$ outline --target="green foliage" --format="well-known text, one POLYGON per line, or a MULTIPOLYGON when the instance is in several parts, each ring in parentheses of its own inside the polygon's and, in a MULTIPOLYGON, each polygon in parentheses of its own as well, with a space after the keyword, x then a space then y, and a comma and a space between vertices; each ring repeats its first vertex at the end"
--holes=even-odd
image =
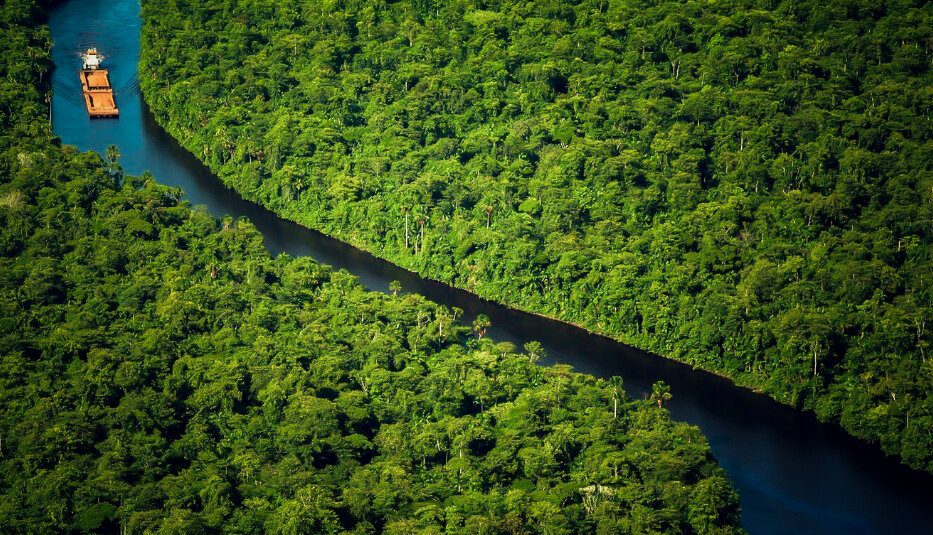
POLYGON ((500 0, 485 3, 416 1, 315 3, 305 0, 233 2, 144 2, 142 88, 159 121, 239 192, 289 218, 339 237, 411 269, 516 307, 560 318, 725 375, 789 404, 813 410, 919 468, 933 470, 933 369, 928 352, 931 344, 933 180, 930 167, 931 137, 933 3, 921 2, 658 2, 650 5, 632 0, 500 0))
POLYGON ((485 334, 488 328, 491 327, 491 321, 488 316, 484 314, 480 314, 473 320, 472 325, 473 329, 477 337, 481 339, 485 334))
MULTIPOLYGON (((178 189, 161 186, 147 176, 116 181, 118 151, 108 150, 108 159, 62 146, 48 132, 41 103, 41 76, 30 75, 48 60, 43 48, 33 62, 23 53, 0 56, 0 66, 17 85, 14 115, 0 118, 0 265, 0 526, 2 533, 283 533, 453 533, 698 532, 714 526, 738 533, 738 503, 697 428, 676 423, 648 403, 625 399, 618 418, 612 418, 610 384, 560 367, 539 368, 508 345, 475 339, 447 310, 416 295, 392 297, 364 290, 353 277, 303 258, 269 257, 255 228, 244 220, 217 220, 189 206, 178 189), (717 498, 711 507, 696 503, 708 494, 717 498)), ((19 3, 0 5, 0 31, 16 43, 41 35, 38 13, 19 3)))
POLYGON ((670 390, 670 386, 663 381, 659 381, 653 384, 650 399, 658 404, 658 408, 662 407, 663 403, 670 400, 673 396, 670 390))

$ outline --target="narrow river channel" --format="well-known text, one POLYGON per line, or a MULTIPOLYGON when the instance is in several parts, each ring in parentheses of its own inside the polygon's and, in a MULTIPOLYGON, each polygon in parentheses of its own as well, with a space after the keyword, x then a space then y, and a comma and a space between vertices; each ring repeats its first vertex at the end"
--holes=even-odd
POLYGON ((737 387, 722 378, 643 352, 565 324, 508 309, 459 290, 417 276, 352 247, 282 219, 229 191, 197 160, 156 124, 136 84, 140 25, 138 0, 72 0, 50 11, 49 23, 54 40, 53 121, 55 130, 65 144, 103 153, 108 145, 117 144, 125 172, 135 175, 148 169, 160 183, 182 187, 193 205, 205 205, 211 214, 248 218, 262 232, 269 252, 312 257, 318 261, 354 273, 365 286, 385 293, 391 280, 401 281, 404 291, 419 293, 434 301, 464 309, 466 322, 482 312, 492 319, 491 337, 520 345, 529 340, 541 341, 552 361, 570 364, 578 371, 604 376, 621 375, 630 396, 641 397, 657 379, 670 383, 674 396, 668 407, 675 418, 699 426, 710 440, 710 447, 740 492, 744 527, 752 534, 850 533, 854 534, 929 533, 933 502, 933 477, 904 467, 872 446, 851 438, 834 425, 820 424, 813 416, 780 405, 766 397, 737 387), (121 114, 118 120, 90 120, 84 110, 78 77, 81 52, 94 45, 105 57, 121 114))

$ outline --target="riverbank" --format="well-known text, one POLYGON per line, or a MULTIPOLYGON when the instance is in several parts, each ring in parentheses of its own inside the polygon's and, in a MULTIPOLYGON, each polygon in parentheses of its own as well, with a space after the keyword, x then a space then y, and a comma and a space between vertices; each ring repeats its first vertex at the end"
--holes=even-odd
MULTIPOLYGON (((540 529, 561 533, 707 530, 740 535, 738 498, 698 428, 675 420, 654 402, 630 400, 616 384, 561 368, 543 368, 499 343, 474 339, 468 328, 455 324, 447 307, 422 299, 393 297, 366 289, 351 276, 310 259, 268 254, 257 228, 245 220, 218 219, 187 203, 182 189, 160 184, 150 174, 128 175, 118 162, 119 150, 109 150, 106 158, 62 143, 53 133, 43 100, 69 70, 69 50, 60 50, 49 84, 51 31, 61 47, 98 29, 94 6, 75 2, 53 11, 46 29, 40 8, 29 2, 0 5, 0 32, 20 53, 0 55, 0 72, 17 73, 0 81, 6 113, 0 116, 0 411, 0 529, 4 533, 415 533, 531 532, 540 529)), ((119 65, 121 51, 112 34, 125 25, 101 25, 108 34, 99 38, 119 65)), ((84 112, 81 100, 60 94, 61 115, 84 112)), ((113 131, 85 115, 84 136, 113 131)), ((106 12, 111 18, 123 7, 134 19, 133 0, 106 12)))
MULTIPOLYGON (((605 64, 634 76, 664 76, 665 61, 643 58, 630 66, 628 40, 599 61, 589 56, 592 46, 580 47, 581 61, 555 68, 565 80, 558 91, 545 90, 523 74, 551 61, 547 47, 528 51, 521 40, 530 27, 523 17, 472 13, 462 16, 442 10, 427 17, 407 45, 385 29, 409 16, 402 5, 381 10, 373 34, 344 34, 335 19, 300 37, 271 17, 263 34, 249 38, 264 62, 283 73, 275 77, 237 67, 225 50, 241 44, 227 17, 211 32, 178 27, 170 8, 144 3, 142 86, 160 123, 236 191, 282 216, 355 245, 417 273, 476 293, 481 297, 561 320, 734 379, 796 408, 805 408, 925 470, 933 459, 933 415, 922 401, 931 395, 921 353, 930 335, 922 327, 930 292, 928 229, 898 226, 890 239, 875 239, 904 210, 924 209, 922 181, 908 149, 877 156, 897 159, 909 173, 879 177, 884 182, 867 190, 905 192, 875 203, 852 192, 852 169, 831 166, 814 182, 733 172, 732 137, 715 125, 763 122, 776 131, 807 119, 796 112, 766 117, 741 108, 741 96, 753 79, 733 85, 714 84, 715 100, 731 112, 684 121, 688 100, 714 98, 695 79, 714 75, 704 66, 670 82, 682 100, 671 99, 670 109, 646 111, 640 125, 604 120, 647 98, 650 87, 638 83, 614 93, 581 80, 602 76, 605 64), (517 58, 501 87, 484 85, 492 65, 469 60, 486 50, 470 22, 474 16, 495 17, 507 30, 494 43, 517 58), (466 36, 450 42, 455 57, 437 57, 414 45, 414 36, 445 43, 449 36, 434 31, 435 17, 466 36), (196 68, 184 43, 195 38, 211 43, 213 59, 196 68), (553 124, 554 114, 583 100, 592 104, 553 124), (264 35, 294 41, 292 52, 275 47, 264 35), (375 49, 397 51, 390 61, 368 53, 375 49), (322 53, 314 42, 334 47, 322 53)), ((801 134, 779 152, 764 141, 748 146, 756 158, 785 169, 809 166, 794 159, 814 147, 816 133, 801 134)), ((785 14, 776 9, 764 23, 789 43, 811 38, 784 25, 785 14)), ((636 24, 610 11, 586 20, 596 34, 615 24, 636 24)), ((714 44, 693 36, 692 62, 718 57, 714 44)), ((638 25, 657 26, 672 6, 665 4, 637 15, 638 25)), ((913 95, 929 72, 898 73, 898 83, 913 95)), ((783 65, 759 65, 761 79, 795 79, 783 65)), ((760 96, 780 107, 795 97, 778 84, 760 96)), ((861 119, 852 114, 833 116, 822 139, 861 119)), ((558 40, 564 26, 549 15, 543 21, 558 40)), ((840 89, 821 83, 819 97, 837 97, 840 89)), ((817 27, 812 30, 834 42, 846 36, 817 27)), ((858 76, 861 84, 876 84, 876 69, 858 76)), ((870 31, 874 20, 857 18, 858 29, 870 31)), ((803 26, 817 23, 817 5, 803 26)), ((858 141, 839 139, 851 153, 858 141)), ((901 21, 902 14, 891 12, 885 21, 901 21)), ((865 99, 862 89, 850 98, 865 99)))
MULTIPOLYGON (((529 340, 540 340, 550 355, 545 364, 557 359, 587 373, 603 377, 623 375, 627 391, 638 397, 661 379, 671 385, 674 398, 667 406, 675 418, 698 425, 710 439, 711 450, 724 466, 740 492, 744 526, 752 533, 877 533, 922 531, 927 519, 924 488, 929 488, 929 479, 882 456, 875 447, 870 447, 804 414, 779 405, 769 399, 731 386, 729 382, 666 359, 655 358, 568 326, 495 305, 448 286, 413 277, 411 273, 276 216, 224 187, 203 165, 160 128, 137 95, 121 100, 121 122, 87 124, 81 108, 74 109, 56 94, 55 129, 65 143, 103 152, 110 143, 119 144, 125 170, 138 174, 148 169, 164 183, 185 189, 193 204, 203 204, 216 216, 248 217, 262 233, 267 248, 276 253, 310 257, 353 273, 368 287, 388 291, 390 281, 400 280, 406 292, 419 293, 436 302, 463 309, 468 321, 481 312, 494 322, 487 336, 521 346, 529 340)), ((115 52, 112 73, 119 88, 131 82, 137 66, 139 20, 137 4, 120 1, 101 12, 100 27, 123 27, 125 33, 102 32, 95 42, 115 52)), ((59 44, 53 52, 59 65, 74 61, 69 50, 80 50, 80 44, 69 44, 79 35, 69 23, 79 24, 89 7, 85 2, 66 5, 76 13, 72 19, 67 10, 57 11, 51 21, 53 35, 59 44)))

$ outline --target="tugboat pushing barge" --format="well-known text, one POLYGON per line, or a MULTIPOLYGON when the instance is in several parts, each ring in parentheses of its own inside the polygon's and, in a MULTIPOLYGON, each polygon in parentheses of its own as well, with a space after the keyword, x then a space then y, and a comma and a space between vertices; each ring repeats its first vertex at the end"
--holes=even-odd
POLYGON ((91 118, 98 117, 119 117, 119 111, 115 103, 113 91, 107 70, 100 68, 101 57, 95 48, 90 48, 83 56, 83 64, 80 75, 84 97, 88 113, 91 118))

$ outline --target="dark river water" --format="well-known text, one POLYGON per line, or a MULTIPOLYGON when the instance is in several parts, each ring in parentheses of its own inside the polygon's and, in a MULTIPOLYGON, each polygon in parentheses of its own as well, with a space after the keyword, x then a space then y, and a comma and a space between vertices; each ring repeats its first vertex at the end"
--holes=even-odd
POLYGON ((797 412, 718 377, 611 341, 565 324, 505 308, 462 291, 417 276, 335 240, 283 220, 226 189, 197 159, 183 149, 157 125, 140 95, 136 81, 139 52, 139 6, 137 0, 73 0, 49 12, 49 23, 55 46, 53 117, 55 130, 64 143, 103 153, 110 144, 118 145, 124 170, 133 175, 148 170, 162 183, 184 188, 191 203, 206 205, 212 215, 246 217, 261 231, 270 252, 309 257, 355 274, 366 287, 385 292, 391 280, 400 280, 405 291, 419 293, 434 301, 464 309, 466 322, 482 312, 492 319, 491 337, 520 345, 529 340, 541 341, 553 361, 571 364, 576 370, 601 376, 621 375, 631 396, 641 397, 657 379, 670 383, 674 397, 668 406, 674 418, 699 426, 708 438, 713 452, 731 477, 741 497, 743 524, 751 534, 824 533, 880 534, 895 533, 930 533, 933 528, 933 477, 907 469, 872 446, 849 437, 836 426, 818 423, 811 414, 797 412), (89 119, 82 103, 78 75, 81 51, 95 45, 105 57, 121 114, 119 119, 89 119))

